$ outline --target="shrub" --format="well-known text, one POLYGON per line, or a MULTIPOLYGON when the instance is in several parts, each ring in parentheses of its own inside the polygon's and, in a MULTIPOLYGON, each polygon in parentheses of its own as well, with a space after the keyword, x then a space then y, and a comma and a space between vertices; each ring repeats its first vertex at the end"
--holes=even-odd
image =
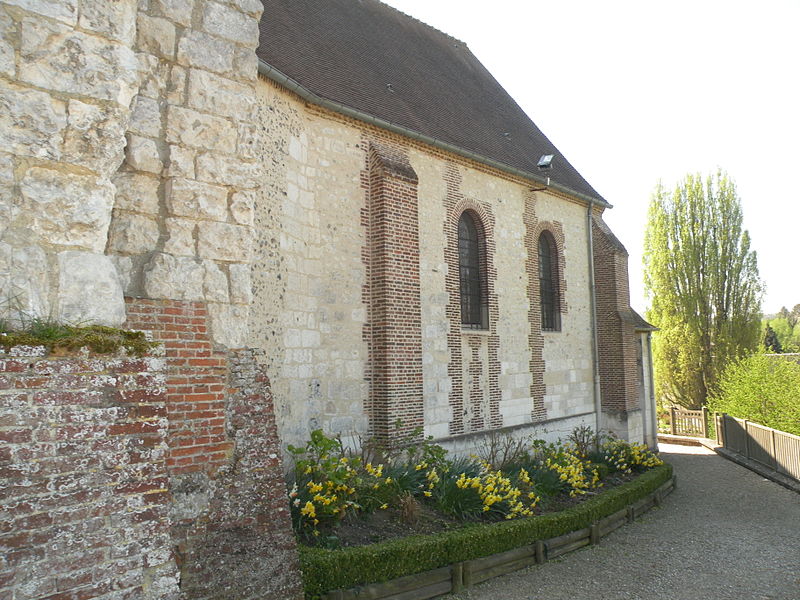
POLYGON ((710 410, 753 421, 768 427, 795 434, 800 436, 800 365, 784 358, 755 354, 732 364, 726 369, 720 382, 720 393, 709 401, 710 410))

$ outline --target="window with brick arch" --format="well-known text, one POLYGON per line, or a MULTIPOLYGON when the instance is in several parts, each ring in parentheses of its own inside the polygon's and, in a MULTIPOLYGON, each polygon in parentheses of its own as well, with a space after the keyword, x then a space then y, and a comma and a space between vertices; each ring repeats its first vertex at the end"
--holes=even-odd
POLYGON ((458 225, 458 249, 460 284, 461 318, 462 327, 473 329, 483 329, 488 328, 488 311, 486 305, 486 296, 485 275, 482 263, 483 250, 482 246, 484 242, 481 229, 473 216, 470 212, 465 211, 460 217, 458 225))
POLYGON ((560 298, 557 251, 554 239, 550 233, 546 231, 540 235, 538 245, 539 271, 541 318, 542 330, 547 331, 560 331, 561 327, 560 308, 560 298))

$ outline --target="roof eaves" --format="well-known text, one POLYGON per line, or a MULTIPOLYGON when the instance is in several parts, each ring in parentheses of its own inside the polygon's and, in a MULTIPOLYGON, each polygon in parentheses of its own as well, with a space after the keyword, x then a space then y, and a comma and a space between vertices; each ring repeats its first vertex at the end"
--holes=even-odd
POLYGON ((599 196, 591 196, 571 189, 540 175, 519 169, 444 141, 428 136, 403 126, 386 121, 370 114, 318 95, 260 58, 258 58, 258 72, 263 76, 285 87, 309 102, 329 109, 333 111, 425 143, 483 164, 536 182, 546 187, 551 188, 592 204, 596 204, 605 208, 613 206, 599 196))

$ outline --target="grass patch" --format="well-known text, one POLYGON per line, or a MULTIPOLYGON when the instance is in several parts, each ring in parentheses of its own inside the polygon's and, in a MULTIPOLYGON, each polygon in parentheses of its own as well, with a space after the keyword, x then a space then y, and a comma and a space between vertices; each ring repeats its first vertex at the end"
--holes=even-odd
POLYGON ((86 347, 95 354, 114 354, 123 348, 129 355, 142 356, 159 345, 147 340, 143 332, 125 330, 98 325, 80 326, 65 325, 46 319, 32 319, 19 328, 13 328, 6 323, 0 321, 0 346, 7 352, 14 346, 44 346, 49 352, 60 351, 74 352, 86 347))

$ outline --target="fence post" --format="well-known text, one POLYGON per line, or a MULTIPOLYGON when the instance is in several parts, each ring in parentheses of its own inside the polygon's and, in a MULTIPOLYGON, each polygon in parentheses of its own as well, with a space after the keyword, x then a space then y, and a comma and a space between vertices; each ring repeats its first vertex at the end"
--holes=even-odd
POLYGON ((745 444, 746 456, 749 460, 750 456, 750 437, 748 424, 749 422, 746 418, 744 421, 745 439, 745 444))
POLYGON ((670 434, 675 435, 676 433, 676 426, 675 422, 676 418, 675 416, 676 410, 674 406, 670 406, 670 434))
POLYGON ((723 436, 722 445, 727 448, 727 440, 729 439, 727 433, 727 429, 728 417, 727 413, 722 413, 722 424, 723 436))
POLYGON ((701 410, 702 410, 702 423, 703 437, 708 439, 708 408, 704 405, 701 410))
POLYGON ((770 429, 771 446, 770 455, 772 459, 773 463, 773 467, 776 472, 778 471, 778 467, 777 460, 775 442, 775 429, 770 429))

